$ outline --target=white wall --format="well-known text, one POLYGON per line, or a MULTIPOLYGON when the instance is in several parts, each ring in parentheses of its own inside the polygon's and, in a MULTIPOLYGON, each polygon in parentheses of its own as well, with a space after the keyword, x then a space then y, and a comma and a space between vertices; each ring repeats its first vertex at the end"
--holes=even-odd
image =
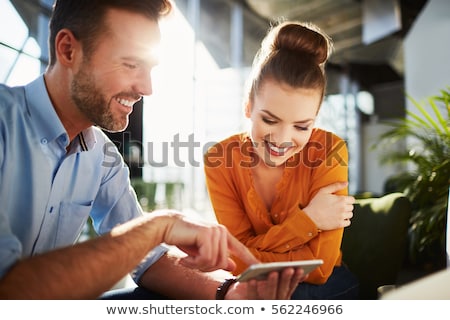
POLYGON ((384 192, 384 185, 387 178, 399 172, 404 170, 400 164, 381 164, 380 160, 382 153, 394 151, 404 147, 400 142, 379 148, 373 149, 372 147, 378 143, 378 137, 389 129, 392 129, 386 125, 379 122, 375 119, 362 127, 362 150, 364 166, 362 181, 364 187, 364 191, 370 192, 376 195, 382 195, 384 192))
MULTIPOLYGON (((450 85, 450 0, 429 0, 415 21, 405 38, 404 43, 405 92, 418 101, 422 101, 429 96, 438 94, 440 90, 450 85)), ((375 142, 378 136, 388 128, 376 121, 363 126, 362 130, 363 150, 363 182, 364 190, 375 193, 382 193, 384 184, 387 178, 403 169, 398 166, 392 166, 380 165, 378 160, 383 150, 373 150, 369 147, 375 142)), ((411 103, 405 98, 405 104, 408 109, 412 108, 411 103)), ((392 148, 401 148, 401 145, 393 145, 392 148)))
POLYGON ((404 45, 405 77, 405 91, 417 100, 421 100, 430 96, 438 93, 440 89, 450 86, 450 1, 446 0, 429 0, 420 14, 417 18, 405 39, 404 45))

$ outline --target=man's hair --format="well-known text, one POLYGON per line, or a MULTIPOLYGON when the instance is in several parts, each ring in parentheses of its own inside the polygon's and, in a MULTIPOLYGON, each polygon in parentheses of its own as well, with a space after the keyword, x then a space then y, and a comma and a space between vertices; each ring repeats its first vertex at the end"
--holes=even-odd
POLYGON ((49 26, 50 27, 49 46, 50 60, 49 65, 52 66, 56 63, 55 42, 56 36, 59 31, 65 28, 69 29, 82 44, 85 54, 89 57, 95 47, 96 41, 99 35, 105 31, 104 24, 104 19, 106 12, 110 9, 119 9, 141 14, 152 20, 157 21, 171 11, 172 7, 170 0, 56 0, 54 4, 49 26))

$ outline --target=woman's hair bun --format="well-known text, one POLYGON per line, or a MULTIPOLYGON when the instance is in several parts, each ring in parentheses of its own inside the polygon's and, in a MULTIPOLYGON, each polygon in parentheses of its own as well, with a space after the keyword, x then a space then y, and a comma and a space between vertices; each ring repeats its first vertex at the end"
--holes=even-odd
POLYGON ((255 95, 267 79, 271 79, 278 83, 282 83, 293 88, 301 88, 319 90, 323 99, 327 81, 325 71, 325 65, 332 51, 332 42, 330 37, 313 24, 294 21, 283 21, 277 24, 272 25, 267 34, 264 38, 258 51, 253 61, 251 74, 247 83, 247 94, 246 103, 252 100, 255 95))
POLYGON ((267 51, 288 50, 305 58, 309 58, 317 64, 320 65, 324 64, 327 60, 332 50, 332 40, 315 25, 301 22, 282 22, 275 26, 274 26, 269 35, 273 35, 267 37, 265 44, 267 51))

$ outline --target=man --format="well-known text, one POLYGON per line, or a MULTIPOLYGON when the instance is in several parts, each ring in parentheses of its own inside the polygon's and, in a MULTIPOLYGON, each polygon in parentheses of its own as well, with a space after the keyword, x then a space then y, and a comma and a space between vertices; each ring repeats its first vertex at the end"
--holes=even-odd
POLYGON ((126 129, 134 103, 152 92, 150 73, 156 62, 155 50, 160 40, 159 19, 170 11, 172 5, 166 0, 56 0, 50 24, 50 64, 43 75, 24 87, 0 88, 0 299, 77 299, 98 298, 129 272, 141 289, 142 296, 129 292, 131 298, 152 298, 211 299, 216 297, 231 299, 288 299, 298 283, 304 279, 302 269, 288 269, 279 274, 274 271, 267 280, 245 283, 223 282, 230 273, 217 269, 232 270, 235 264, 228 257, 231 253, 250 264, 259 262, 222 226, 197 223, 172 210, 143 214, 129 181, 129 170, 121 163, 112 167, 104 164, 104 147, 111 153, 111 142, 101 130, 118 131, 126 129), (75 243, 89 215, 93 218, 95 230, 102 236, 82 243, 75 243), (162 243, 176 246, 187 254, 180 257, 169 254, 162 243))

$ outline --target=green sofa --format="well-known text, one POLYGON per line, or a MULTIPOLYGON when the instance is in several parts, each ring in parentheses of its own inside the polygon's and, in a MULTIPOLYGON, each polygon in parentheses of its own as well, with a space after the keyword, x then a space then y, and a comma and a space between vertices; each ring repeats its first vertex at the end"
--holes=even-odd
POLYGON ((344 230, 344 235, 342 244, 343 260, 360 281, 360 299, 377 299, 377 287, 384 285, 395 284, 399 273, 402 267, 407 250, 409 221, 411 214, 411 203, 402 193, 391 193, 378 198, 357 199, 354 209, 354 214, 351 225, 344 230))

